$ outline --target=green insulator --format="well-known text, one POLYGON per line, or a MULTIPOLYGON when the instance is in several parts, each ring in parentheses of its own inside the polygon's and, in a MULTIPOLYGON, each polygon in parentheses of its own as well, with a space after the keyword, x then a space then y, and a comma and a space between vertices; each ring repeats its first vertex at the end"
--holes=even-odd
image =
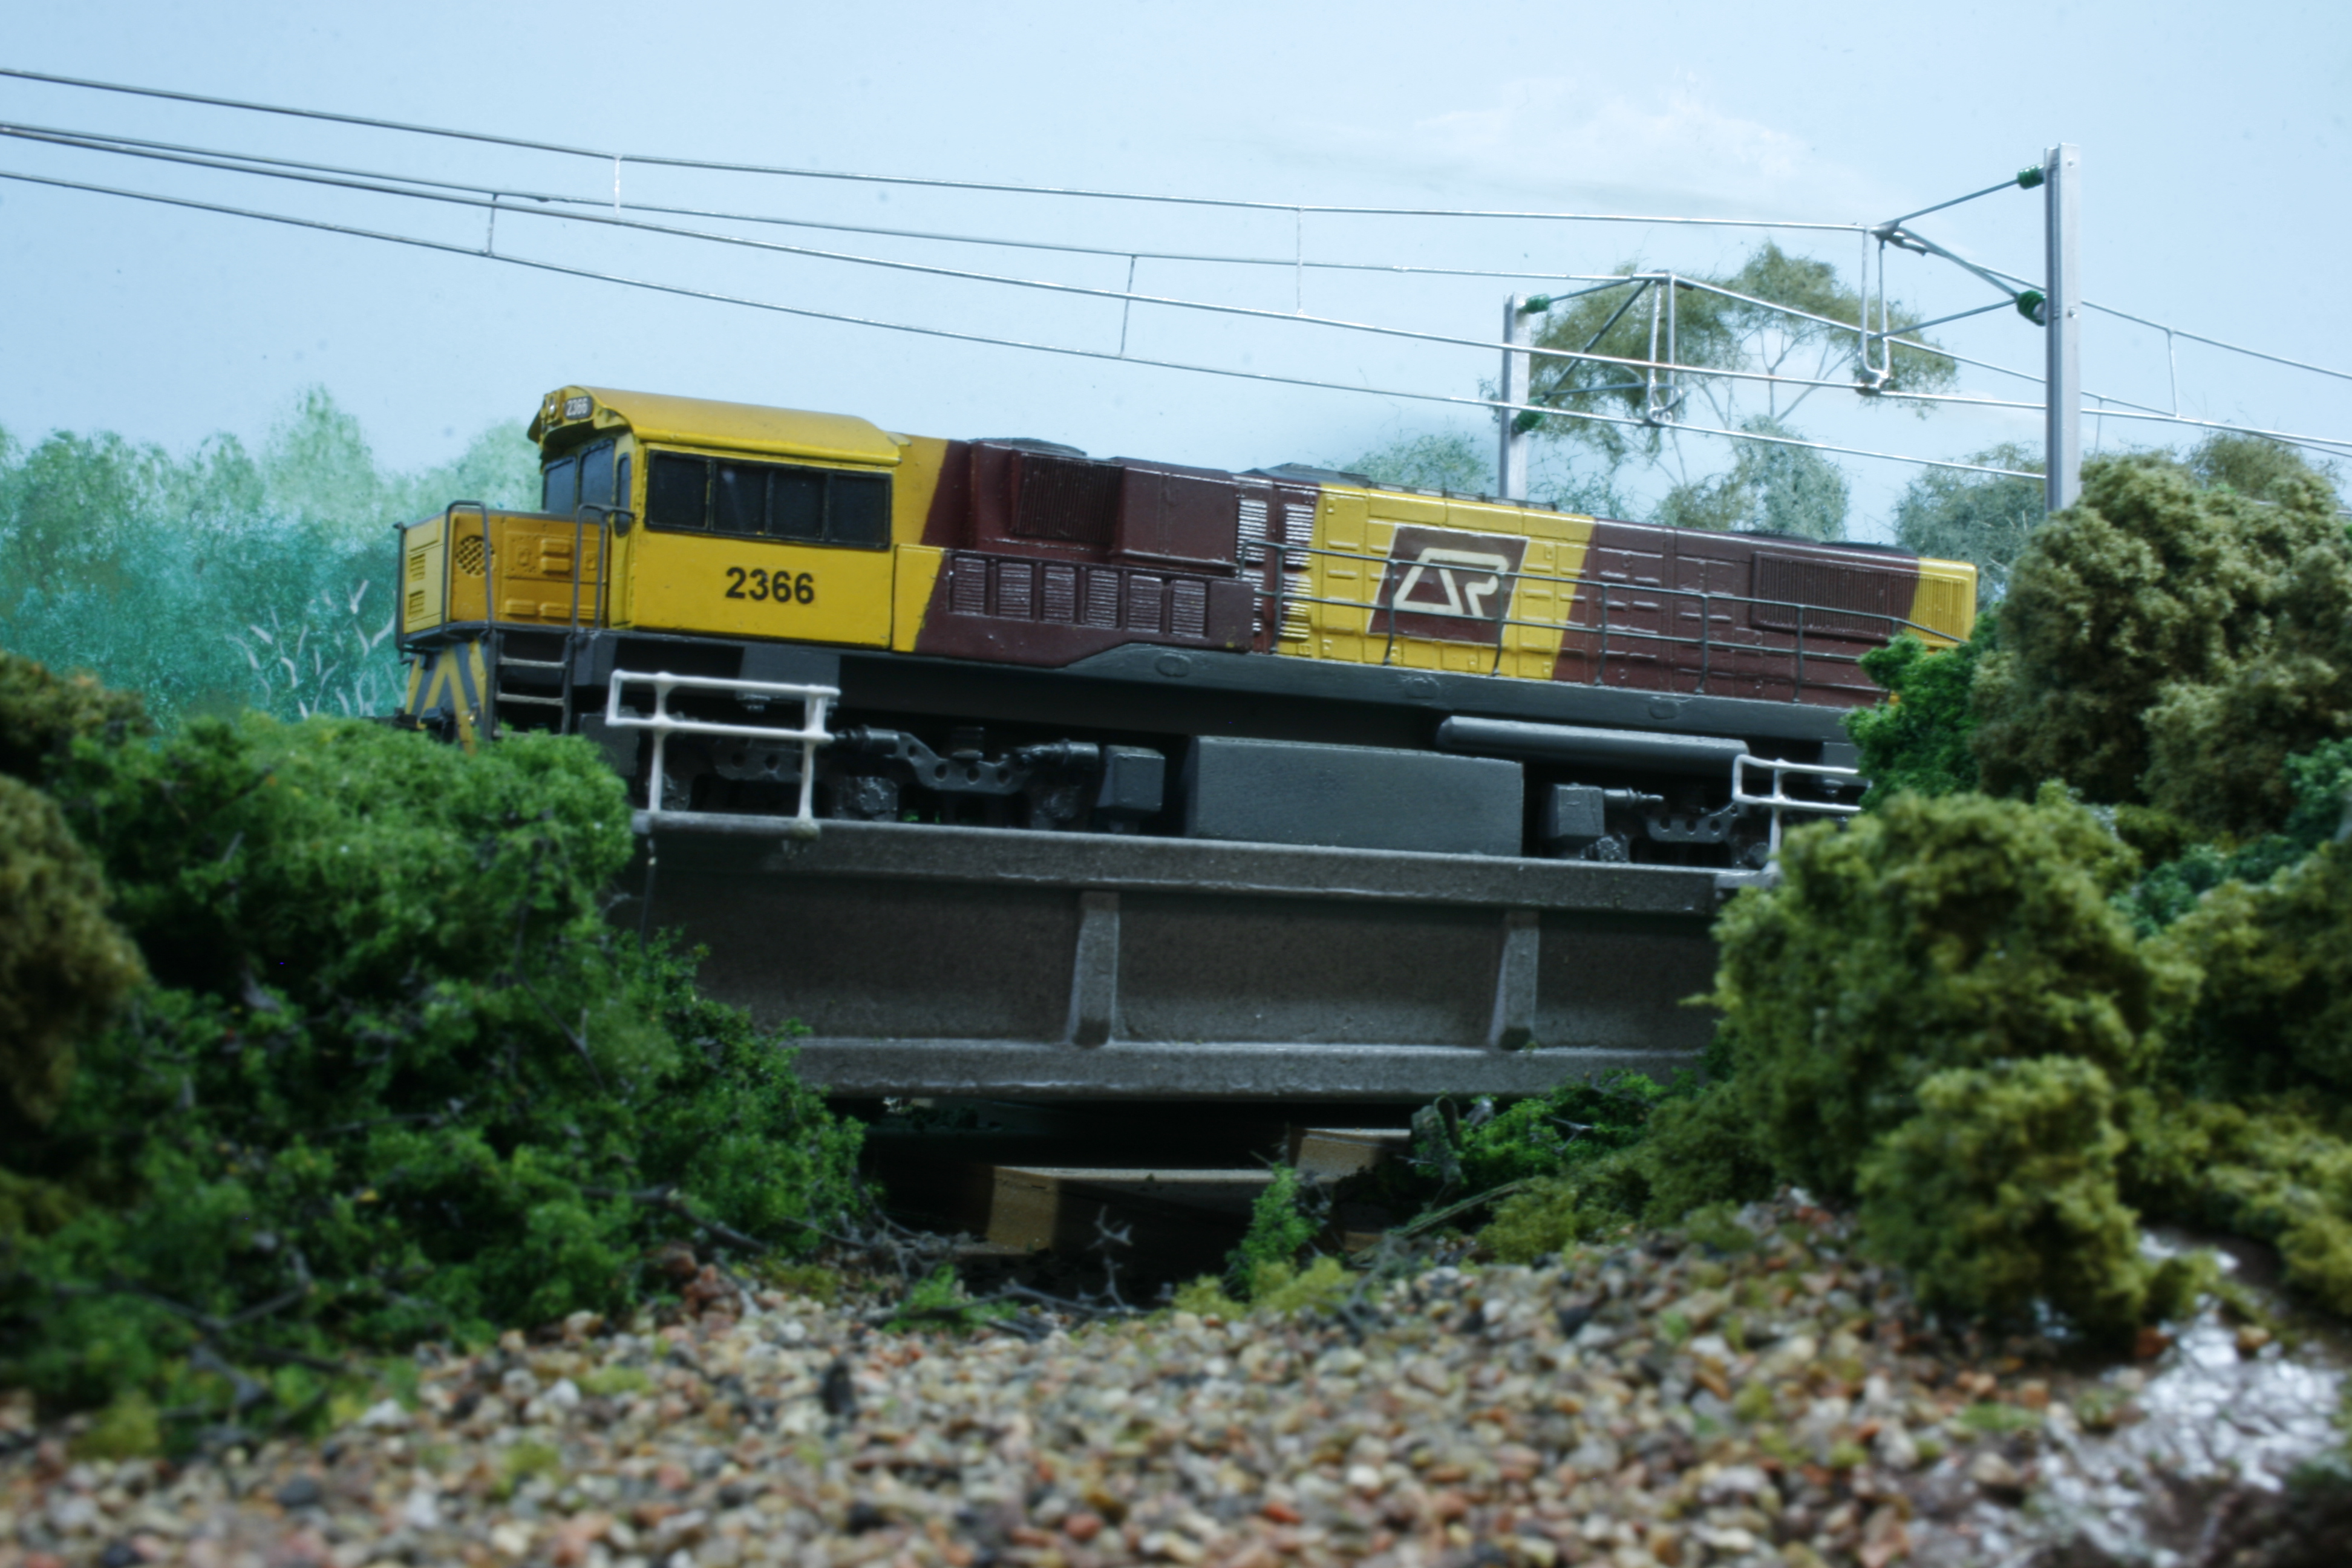
POLYGON ((2040 166, 2032 166, 2019 172, 2016 177, 2016 184, 2022 189, 2032 189, 2043 184, 2045 178, 2044 170, 2040 166))
POLYGON ((1530 410, 1523 410, 1515 416, 1511 429, 1516 436, 1527 434, 1540 426, 1544 416, 1530 410))
POLYGON ((1545 295, 1538 295, 1528 298, 1520 308, 1520 314, 1533 314, 1548 311, 1552 303, 1551 297, 1545 295))
POLYGON ((2020 314, 2037 325, 2047 325, 2046 297, 2042 290, 2029 289, 2020 293, 2015 300, 2015 305, 2020 314))

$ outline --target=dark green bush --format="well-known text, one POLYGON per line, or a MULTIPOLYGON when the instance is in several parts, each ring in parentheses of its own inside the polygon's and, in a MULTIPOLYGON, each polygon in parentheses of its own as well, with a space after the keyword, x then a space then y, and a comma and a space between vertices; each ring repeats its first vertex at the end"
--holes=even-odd
POLYGON ((1974 686, 1983 721, 1972 742, 1989 790, 2019 795, 2059 778, 2102 803, 2152 803, 2208 832, 2253 836, 2277 826, 2290 806, 2281 763, 2288 754, 2344 735, 2351 704, 2352 556, 2326 480, 2282 450, 2253 459, 2206 452, 2188 465, 2151 453, 2085 466, 2082 502, 2047 520, 2018 563, 2000 614, 2000 647, 1984 661, 1974 686), (2259 499, 2215 479, 2258 468, 2263 495, 2259 499))
MULTIPOLYGON (((425 1333, 468 1337, 642 1299, 657 1287, 649 1249, 672 1238, 723 1250, 733 1237, 791 1252, 854 1198, 855 1125, 835 1123, 791 1074, 788 1055, 737 1013, 697 999, 686 962, 614 931, 600 900, 632 848, 622 788, 591 746, 530 735, 467 752, 369 723, 196 722, 160 747, 80 752, 56 784, 69 820, 100 859, 156 980, 122 1023, 85 1044, 65 1104, 40 1136, 0 1151, 16 1177, 77 1194, 79 1206, 28 1242, 0 1281, 0 1381, 28 1383, 48 1400, 98 1403, 131 1385, 163 1391, 165 1407, 235 1403, 239 1384, 205 1367, 331 1366, 348 1344, 397 1346, 425 1333)), ((269 1385, 281 1414, 320 1390, 269 1385)))
MULTIPOLYGON (((105 914, 106 894, 96 869, 50 800, 36 789, 0 773, 0 1147, 20 1143, 53 1120, 73 1076, 74 1043, 104 1024, 129 989, 144 978, 136 951, 105 914)), ((9 1228, 0 1224, 0 1245, 9 1228)))
POLYGON ((1916 1114, 1917 1087, 1934 1073, 2040 1056, 2078 1056, 2124 1081, 2137 1079, 2148 1052, 2143 1037, 2177 977, 2149 963, 2109 899, 2135 869, 2135 858, 2087 811, 2051 794, 2034 805, 1973 795, 1898 797, 1843 830, 1829 823, 1796 830, 1783 847, 1781 886, 1741 891, 1717 923, 1722 955, 1715 997, 1733 1068, 1730 1079, 1773 1166, 1825 1198, 1851 1197, 1861 1161, 1875 1141, 1916 1114))
POLYGON ((107 689, 87 673, 60 678, 37 661, 0 649, 0 774, 37 785, 66 758, 76 737, 117 741, 152 732, 141 701, 134 694, 107 689))
POLYGON ((2339 1097, 2352 1092, 2352 846, 2330 843, 2262 885, 2235 880, 2218 885, 2150 945, 2200 973, 2194 995, 2173 1017, 2164 1033, 2167 1066, 2180 1082, 2197 1090, 2229 1097, 2311 1087, 2339 1097))
POLYGON ((1849 714, 1845 725, 1860 753, 1860 766, 1872 784, 1864 804, 1874 809, 1904 791, 1932 796, 1975 790, 1979 770, 1969 742, 1977 723, 1971 690, 1980 659, 1992 644, 1994 622, 1987 617, 1971 641, 1937 651, 1908 634, 1862 656, 1863 671, 1891 694, 1888 701, 1849 714))
POLYGON ((1882 1138, 1862 1160, 1861 1225, 1874 1253, 1906 1268, 1923 1304, 1973 1316, 2021 1320, 2040 1300, 2101 1338, 2126 1333, 2140 1321, 2155 1269, 2139 1256, 2137 1216, 2117 1195, 2116 1163, 2126 1140, 2115 1124, 2112 1086, 2098 1067, 2080 1058, 2057 1055, 1939 1072, 1917 1086, 1918 1112, 1882 1138))

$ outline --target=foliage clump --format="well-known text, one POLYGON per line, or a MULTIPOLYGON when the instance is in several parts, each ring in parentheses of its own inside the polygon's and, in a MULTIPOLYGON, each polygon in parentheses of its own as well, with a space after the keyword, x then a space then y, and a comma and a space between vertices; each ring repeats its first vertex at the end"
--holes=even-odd
POLYGON ((2327 480, 2281 451, 2242 454, 2232 439, 2209 444, 2189 464, 2152 453, 2085 465, 2082 502, 2047 520, 2016 568, 2000 612, 2000 647, 1984 661, 1975 686, 1982 721, 1972 741, 1989 790, 2010 795, 2060 779, 2096 802, 2153 804, 2209 834, 2256 835, 2278 825, 2290 807, 2282 765, 2287 755, 2343 736, 2352 725, 2352 554, 2327 480), (2263 497, 2200 481, 2251 465, 2263 468, 2263 497))
MULTIPOLYGON (((0 774, 0 1145, 17 1144, 54 1119, 71 1080, 75 1042, 107 1022, 129 990, 145 977, 137 951, 106 914, 106 893, 96 868, 47 796, 13 778, 0 774)), ((0 1218, 0 1247, 14 1228, 0 1218)))
POLYGON ((2197 1089, 2231 1097, 2312 1087, 2339 1096, 2352 1094, 2352 846, 2330 843, 2260 885, 2232 879, 2215 888, 2152 944, 2195 965, 2200 976, 2194 998, 2168 1031, 2168 1056, 2185 1082, 2197 1089))
POLYGON ((1725 1013, 1721 1034, 1733 1059, 1732 1082, 1773 1165, 1825 1198, 1851 1198, 1863 1156, 1876 1140, 1916 1113, 1918 1086, 1936 1072, 2043 1056, 2079 1057, 2117 1079, 2136 1078, 2147 1054, 2143 1037, 2174 979, 2143 954, 2110 900, 2136 869, 2136 858, 2083 808, 2048 793, 2034 805, 1963 795, 1938 800, 1902 795, 1843 831, 1827 823, 1793 831, 1783 848, 1781 886, 1739 893, 1717 924, 1723 954, 1713 1000, 1725 1013))
POLYGON ((0 648, 0 775, 37 785, 68 756, 73 740, 81 737, 114 742, 152 731, 142 704, 135 694, 107 689, 88 673, 59 677, 37 661, 0 648))
POLYGON ((40 1217, 0 1271, 0 1376, 59 1403, 101 1404, 126 1388, 154 1390, 162 1408, 223 1415, 323 1407, 346 1345, 392 1346, 621 1308, 663 1289, 657 1246, 805 1251, 817 1224, 855 1200, 856 1128, 835 1121, 791 1073, 787 1054, 740 1014, 697 998, 687 963, 615 932, 604 918, 603 892, 632 849, 621 785, 587 745, 524 735, 468 753, 387 728, 341 720, 287 724, 251 715, 236 723, 197 721, 162 745, 79 750, 54 785, 66 817, 101 868, 157 985, 139 993, 123 1021, 81 1042, 68 1092, 37 1135, 0 1145, 0 1164, 40 1217))
POLYGON ((1280 1273, 1284 1278, 1322 1229, 1321 1205, 1311 1185, 1288 1163, 1273 1166, 1268 1184, 1253 1202, 1251 1219, 1243 1238, 1227 1260, 1226 1281, 1235 1297, 1251 1300, 1265 1281, 1280 1273))
POLYGON ((2278 1247, 2286 1280, 2336 1313, 2352 1315, 2352 1130, 2339 1100, 2333 1104, 2311 1094, 2258 1099, 2242 1103, 2186 1098, 2168 1089, 2133 1095, 2127 1118, 2131 1139, 2122 1167, 2126 1197, 2153 1212, 2272 1242, 2278 1247))
POLYGON ((2155 1270, 2139 1256, 2137 1218, 2119 1196, 2116 1164, 2126 1141, 2114 1119, 2114 1089, 2100 1068, 2079 1057, 2048 1056, 1939 1072, 1917 1086, 1918 1112, 1880 1139, 1864 1156, 1859 1176, 1862 1229, 1878 1254, 1907 1269, 1922 1303, 1974 1316, 2022 1318, 2037 1300, 2045 1301, 2090 1332, 2113 1339, 2141 1322, 2155 1270))
POLYGON ((1905 791, 1930 797, 1976 790, 1980 771, 1969 742, 1977 722, 1972 707, 1975 675, 1995 637, 1994 622, 1984 620, 1970 641, 1937 650, 1907 633, 1861 657, 1863 672, 1889 693, 1889 701, 1849 713, 1844 725, 1859 753, 1860 765, 1871 786, 1862 804, 1873 810, 1905 791))

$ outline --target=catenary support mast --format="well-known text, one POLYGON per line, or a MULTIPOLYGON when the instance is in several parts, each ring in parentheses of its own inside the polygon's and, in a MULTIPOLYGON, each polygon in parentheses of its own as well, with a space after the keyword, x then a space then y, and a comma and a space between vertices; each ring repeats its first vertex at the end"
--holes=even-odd
MULTIPOLYGON (((1502 353, 1502 373, 1498 386, 1500 401, 1507 405, 1496 410, 1499 446, 1496 491, 1502 499, 1525 500, 1528 497, 1529 434, 1518 428, 1518 406, 1529 403, 1531 355, 1512 346, 1507 346, 1502 353)), ((1524 345, 1530 342, 1527 296, 1514 295, 1507 300, 1502 338, 1505 345, 1524 345)))
POLYGON ((2063 142, 2049 150, 2045 158, 2046 247, 2046 506, 2052 512, 2074 504, 2081 491, 2081 391, 2079 338, 2082 304, 2077 247, 2079 149, 2063 142))

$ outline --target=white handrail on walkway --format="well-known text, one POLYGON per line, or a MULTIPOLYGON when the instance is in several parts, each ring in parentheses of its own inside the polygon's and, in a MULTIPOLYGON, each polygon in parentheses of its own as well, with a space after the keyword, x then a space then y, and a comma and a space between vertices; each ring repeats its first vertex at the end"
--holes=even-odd
POLYGON ((802 747, 801 792, 797 815, 785 823, 783 832, 793 838, 814 838, 819 830, 813 813, 814 752, 833 738, 825 728, 827 707, 840 696, 838 688, 769 681, 615 670, 610 682, 604 721, 613 728, 651 730, 655 738, 645 820, 650 827, 662 826, 665 820, 692 814, 666 812, 662 806, 667 738, 672 733, 753 738, 769 742, 798 742, 802 747), (667 707, 671 691, 680 689, 731 692, 803 702, 803 723, 796 729, 728 723, 672 714, 667 707), (655 691, 654 710, 650 716, 624 711, 621 700, 625 686, 648 686, 655 691))
POLYGON ((1776 858, 1781 844, 1783 812, 1802 812, 1819 816, 1850 816, 1861 813, 1860 805, 1789 796, 1783 787, 1784 774, 1794 773, 1859 782, 1864 777, 1858 769, 1832 764, 1810 763, 1759 758, 1744 752, 1733 761, 1732 800, 1737 805, 1767 807, 1771 811, 1769 851, 1776 858), (1768 769, 1772 773, 1771 794, 1759 795, 1748 792, 1743 770, 1750 766, 1768 769))

